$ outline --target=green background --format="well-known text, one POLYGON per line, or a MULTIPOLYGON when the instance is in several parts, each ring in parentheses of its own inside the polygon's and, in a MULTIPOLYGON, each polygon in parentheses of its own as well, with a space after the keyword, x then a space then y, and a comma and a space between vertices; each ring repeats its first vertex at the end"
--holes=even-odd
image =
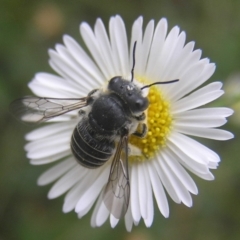
POLYGON ((71 239, 123 239, 127 240, 176 239, 205 240, 240 239, 240 172, 239 149, 240 62, 240 0, 168 0, 164 1, 150 0, 67 0, 52 1, 18 0, 1 0, 0 9, 0 138, 0 240, 7 240, 16 239, 25 240, 56 239, 60 240, 71 239), (151 18, 157 21, 162 17, 167 17, 170 28, 177 24, 187 32, 187 41, 196 41, 196 48, 203 49, 203 57, 208 57, 217 64, 217 69, 210 81, 219 80, 225 82, 224 88, 227 93, 213 104, 217 106, 226 106, 234 108, 236 112, 224 128, 231 131, 235 134, 235 139, 225 142, 199 140, 221 155, 222 161, 218 170, 213 172, 216 177, 215 181, 209 182, 193 176, 199 188, 199 196, 193 196, 193 207, 189 209, 183 205, 178 205, 169 200, 170 208, 170 216, 167 220, 160 214, 156 207, 154 222, 151 228, 147 229, 141 220, 139 227, 134 227, 131 233, 126 232, 123 221, 113 230, 108 222, 100 228, 91 229, 90 224, 90 214, 79 220, 74 212, 67 214, 61 213, 63 197, 49 201, 46 196, 50 186, 36 187, 37 177, 50 166, 31 166, 26 158, 23 148, 24 144, 24 135, 33 128, 16 121, 8 112, 8 105, 15 98, 30 94, 27 84, 37 71, 52 72, 48 64, 48 57, 47 50, 62 42, 62 36, 65 32, 81 42, 78 29, 80 22, 85 21, 93 25, 97 17, 101 17, 106 25, 110 16, 118 13, 123 17, 129 32, 133 22, 139 15, 143 15, 145 25, 151 18))

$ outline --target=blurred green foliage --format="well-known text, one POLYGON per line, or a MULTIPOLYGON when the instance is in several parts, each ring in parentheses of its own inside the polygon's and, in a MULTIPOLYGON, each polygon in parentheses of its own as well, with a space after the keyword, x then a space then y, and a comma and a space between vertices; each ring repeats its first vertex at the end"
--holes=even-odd
MULTIPOLYGON (((131 233, 126 232, 123 221, 113 231, 107 222, 102 228, 92 229, 90 225, 90 213, 79 221, 74 212, 64 215, 61 211, 63 198, 49 201, 46 196, 49 186, 40 188, 36 186, 36 179, 48 166, 35 167, 28 164, 23 148, 24 144, 24 134, 32 129, 15 121, 8 112, 8 105, 15 98, 30 94, 27 84, 37 71, 53 72, 48 65, 47 49, 54 47, 55 43, 62 42, 62 35, 66 33, 81 41, 78 30, 79 22, 86 21, 93 25, 97 17, 101 17, 107 25, 110 15, 119 14, 124 18, 129 32, 133 21, 140 15, 144 16, 145 23, 152 19, 158 20, 162 17, 167 17, 170 27, 177 25, 187 32, 187 41, 196 40, 196 48, 203 48, 203 56, 208 57, 217 64, 217 70, 211 80, 221 80, 227 85, 231 75, 240 71, 240 0, 234 0, 142 0, 67 0, 38 1, 30 0, 1 0, 0 15, 0 109, 1 113, 0 124, 1 135, 0 156, 0 240, 29 240, 56 239, 61 240, 72 239, 122 239, 129 240, 176 239, 203 240, 240 239, 240 162, 238 158, 239 154, 239 119, 231 120, 225 128, 235 133, 235 139, 228 142, 203 141, 211 148, 220 154, 222 161, 218 170, 213 172, 217 179, 211 183, 194 177, 200 190, 197 197, 193 196, 194 206, 190 209, 182 205, 177 205, 170 200, 170 218, 165 220, 156 209, 153 226, 147 230, 142 222, 139 227, 134 227, 131 233)), ((223 105, 239 109, 239 96, 232 99, 231 88, 226 95, 214 104, 223 105)), ((239 90, 233 88, 236 94, 240 92, 239 84, 236 84, 239 90)), ((240 82, 240 77, 234 81, 240 82)))

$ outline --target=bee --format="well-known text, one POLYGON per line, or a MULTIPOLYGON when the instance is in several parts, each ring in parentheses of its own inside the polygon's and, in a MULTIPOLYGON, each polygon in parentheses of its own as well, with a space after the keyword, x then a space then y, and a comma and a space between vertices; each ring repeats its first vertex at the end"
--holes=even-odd
POLYGON ((135 41, 133 51, 133 66, 131 72, 131 81, 127 80, 120 76, 116 76, 110 79, 105 90, 99 89, 92 90, 86 97, 66 99, 67 98, 53 98, 29 96, 13 101, 10 106, 10 111, 22 121, 30 121, 35 123, 44 122, 61 115, 74 110, 79 110, 80 119, 73 132, 70 144, 72 153, 79 164, 87 168, 93 169, 101 166, 111 159, 112 161, 108 181, 105 187, 103 195, 103 200, 105 205, 109 211, 115 218, 119 219, 124 216, 128 208, 130 196, 130 187, 128 167, 128 157, 129 153, 128 144, 129 136, 134 135, 140 137, 144 137, 147 132, 147 127, 144 121, 146 117, 145 112, 149 106, 148 98, 143 95, 143 89, 151 87, 153 85, 171 83, 178 81, 179 79, 165 82, 155 82, 151 84, 140 87, 133 82, 134 76, 135 55, 136 43, 135 41))

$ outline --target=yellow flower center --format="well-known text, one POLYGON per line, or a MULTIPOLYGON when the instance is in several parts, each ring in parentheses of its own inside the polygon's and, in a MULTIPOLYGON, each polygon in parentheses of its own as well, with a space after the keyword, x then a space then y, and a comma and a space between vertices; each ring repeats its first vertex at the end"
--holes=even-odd
MULTIPOLYGON (((171 128, 172 118, 170 114, 169 107, 169 102, 165 101, 159 87, 155 86, 151 86, 149 90, 148 97, 149 102, 149 106, 145 113, 146 113, 147 134, 144 138, 140 138, 136 136, 131 135, 129 139, 129 143, 140 149, 142 155, 133 155, 129 156, 129 162, 138 161, 143 161, 150 158, 154 157, 155 153, 165 145, 166 139, 169 133, 171 128)), ((140 80, 142 82, 146 82, 141 80, 140 80)))

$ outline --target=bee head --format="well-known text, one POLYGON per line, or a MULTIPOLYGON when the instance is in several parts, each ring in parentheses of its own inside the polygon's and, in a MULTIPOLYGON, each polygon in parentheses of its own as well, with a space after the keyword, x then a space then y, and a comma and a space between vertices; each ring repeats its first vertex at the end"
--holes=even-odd
POLYGON ((140 114, 148 108, 149 103, 148 98, 143 96, 143 94, 142 90, 158 84, 164 84, 173 83, 179 81, 179 79, 169 81, 161 82, 155 82, 148 85, 146 85, 140 88, 135 84, 133 82, 134 78, 135 56, 136 46, 137 42, 135 40, 133 48, 133 64, 131 72, 131 81, 125 80, 122 77, 118 76, 114 77, 110 80, 108 85, 108 89, 121 97, 121 98, 128 106, 133 115, 137 115, 140 114))
POLYGON ((109 81, 108 89, 113 92, 120 96, 123 101, 127 104, 130 110, 133 114, 138 114, 146 110, 149 104, 147 97, 143 97, 141 89, 134 84, 134 83, 127 80, 125 80, 121 77, 120 76, 116 76, 109 81))

